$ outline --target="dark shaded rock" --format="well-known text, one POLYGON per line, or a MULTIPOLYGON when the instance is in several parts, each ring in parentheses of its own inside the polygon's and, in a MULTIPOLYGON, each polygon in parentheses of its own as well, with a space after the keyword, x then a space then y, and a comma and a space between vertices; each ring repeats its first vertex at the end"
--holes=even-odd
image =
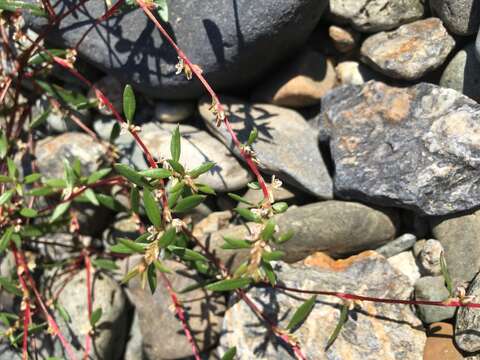
MULTIPOLYGON (((480 333, 478 329, 480 328, 480 313, 477 309, 459 308, 456 318, 455 329, 455 341, 458 347, 463 350, 469 352, 475 352, 480 351, 480 333)), ((467 296, 473 296, 473 302, 479 302, 480 292, 480 276, 477 275, 471 284, 467 292, 467 296)))
MULTIPOLYGON (((420 278, 415 284, 415 299, 418 300, 439 301, 443 301, 449 298, 449 292, 445 285, 445 279, 441 276, 433 277, 429 276, 420 278)), ((448 319, 453 318, 456 310, 454 307, 443 307, 424 305, 418 305, 418 309, 422 320, 426 323, 431 323, 448 319)))
MULTIPOLYGON (((303 44, 317 23, 327 4, 327 0, 266 0, 259 3, 248 1, 226 2, 222 0, 202 1, 182 0, 169 3, 169 23, 165 27, 193 62, 199 64, 215 89, 236 89, 240 86, 250 84, 261 76, 275 64, 303 44)), ((204 93, 198 81, 189 81, 182 76, 175 75, 177 59, 175 51, 163 39, 160 33, 140 9, 126 11, 94 27, 79 47, 80 56, 126 83, 134 84, 137 89, 152 96, 164 98, 194 98, 204 93)), ((91 1, 63 20, 58 30, 49 32, 48 40, 57 45, 73 48, 83 35, 107 9, 104 1, 91 1)), ((65 12, 71 3, 61 1, 56 3, 55 12, 65 12)), ((36 17, 33 21, 35 29, 39 29, 46 22, 36 17)), ((36 0, 28 0, 35 4, 36 0)))
POLYGON ((450 274, 454 280, 458 282, 471 281, 480 269, 480 210, 471 214, 444 220, 438 219, 432 221, 432 232, 435 238, 439 240, 444 249, 445 258, 450 274))
MULTIPOLYGON (((325 350, 327 342, 338 322, 341 304, 340 300, 332 297, 318 296, 315 306, 303 324, 294 333, 300 344, 303 354, 309 359, 346 359, 359 360, 398 359, 418 360, 422 355, 426 337, 424 332, 417 328, 421 323, 409 307, 389 304, 363 303, 358 311, 351 311, 348 320, 332 346, 325 350)), ((389 298, 408 299, 413 289, 404 276, 395 271, 381 255, 362 254, 349 259, 349 264, 330 267, 332 268, 279 263, 275 266, 279 281, 287 287, 333 291, 337 291, 389 298)), ((268 330, 244 302, 238 300, 234 297, 225 316, 219 351, 221 356, 230 346, 236 346, 238 359, 293 359, 294 357, 268 330)), ((281 328, 285 328, 295 311, 309 296, 301 294, 287 293, 267 288, 252 288, 247 292, 255 304, 281 328)))
POLYGON ((416 236, 412 234, 406 233, 395 239, 376 249, 375 251, 380 254, 387 258, 391 257, 409 249, 412 248, 416 241, 416 236))
POLYGON ((380 0, 376 1, 364 0, 330 0, 330 12, 340 23, 348 23, 358 30, 366 32, 374 32, 382 30, 387 30, 395 28, 402 24, 421 18, 424 13, 424 1, 418 0, 380 0))
MULTIPOLYGON (((236 133, 240 142, 246 142, 253 127, 257 127, 259 135, 252 148, 257 154, 261 170, 275 175, 285 182, 320 198, 328 199, 332 198, 332 183, 318 146, 318 142, 316 136, 304 118, 297 111, 266 104, 252 104, 230 97, 222 97, 221 100, 233 129, 236 133)), ((209 109, 211 103, 209 98, 200 100, 199 110, 209 130, 232 150, 238 157, 242 159, 224 125, 219 128, 215 126, 215 117, 209 109)))
POLYGON ((445 69, 440 80, 440 86, 454 89, 475 100, 480 103, 480 62, 475 55, 475 44, 471 43, 457 53, 445 69))
POLYGON ((480 3, 476 0, 430 0, 430 4, 433 11, 437 16, 441 18, 449 30, 454 33, 460 35, 471 35, 475 33, 480 25, 480 3))
POLYGON ((478 177, 480 149, 480 139, 476 134, 480 129, 480 105, 456 91, 424 83, 407 88, 397 88, 371 81, 362 86, 344 86, 330 92, 322 101, 323 112, 320 125, 321 133, 330 137, 330 147, 335 166, 334 188, 337 195, 349 199, 357 199, 386 206, 398 206, 414 210, 420 214, 439 215, 452 213, 470 209, 480 205, 480 181, 478 177))
POLYGON ((476 41, 475 46, 476 53, 477 59, 479 62, 480 60, 480 28, 479 30, 476 41))
POLYGON ((393 31, 378 33, 367 38, 363 43, 361 49, 361 54, 364 61, 375 69, 386 75, 397 79, 414 80, 423 76, 428 72, 441 66, 456 43, 443 26, 441 21, 437 18, 428 18, 430 19, 420 20, 404 25, 393 31))

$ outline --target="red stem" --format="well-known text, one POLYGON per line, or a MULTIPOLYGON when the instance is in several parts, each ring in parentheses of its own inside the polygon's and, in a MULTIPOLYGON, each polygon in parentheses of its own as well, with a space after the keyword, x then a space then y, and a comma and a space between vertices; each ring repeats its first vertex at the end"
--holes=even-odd
MULTIPOLYGON (((92 302, 91 279, 91 263, 90 258, 86 250, 84 254, 84 259, 86 274, 87 301, 88 316, 89 322, 92 315, 92 302)), ((91 345, 91 341, 90 330, 86 335, 85 344, 85 348, 84 359, 87 360, 90 352, 91 345)))

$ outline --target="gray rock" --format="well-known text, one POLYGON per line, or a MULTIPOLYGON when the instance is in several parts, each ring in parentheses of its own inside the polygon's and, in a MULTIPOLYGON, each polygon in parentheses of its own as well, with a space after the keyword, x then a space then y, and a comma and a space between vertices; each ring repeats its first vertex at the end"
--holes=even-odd
MULTIPOLYGON (((429 276, 420 278, 415 284, 415 299, 418 300, 439 301, 443 301, 449 298, 449 292, 446 287, 444 278, 441 276, 429 276)), ((420 315, 423 321, 428 324, 452 318, 455 314, 456 309, 453 307, 442 307, 427 305, 418 305, 417 307, 420 315)))
MULTIPOLYGON (((480 351, 480 333, 478 329, 480 328, 480 313, 477 309, 459 308, 456 318, 455 327, 455 341, 458 347, 463 350, 469 352, 475 352, 480 351)), ((473 296, 473 302, 479 302, 480 292, 480 276, 477 275, 469 287, 467 292, 467 296, 473 296)))
POLYGON ((182 101, 159 101, 155 103, 155 119, 161 122, 175 123, 184 121, 193 115, 195 111, 196 107, 194 102, 182 101))
POLYGON ((480 28, 479 30, 476 41, 475 46, 476 54, 475 52, 478 61, 480 61, 480 28))
POLYGON ((433 11, 438 17, 440 17, 450 31, 459 35, 471 35, 476 32, 480 24, 480 3, 476 0, 430 0, 430 4, 433 11))
MULTIPOLYGON (((0 276, 6 278, 13 279, 16 275, 16 267, 15 260, 14 256, 12 252, 8 252, 1 256, 0 257, 0 276)), ((15 296, 4 289, 0 287, 0 312, 14 312, 15 296)), ((0 335, 1 333, 1 324, 0 326, 0 335)))
MULTIPOLYGON (((205 1, 201 0, 182 0, 169 3, 169 23, 165 27, 192 61, 200 65, 213 87, 217 89, 233 89, 250 84, 264 74, 276 63, 302 46, 317 23, 327 5, 327 0, 266 0, 261 3, 251 2, 226 2, 222 0, 205 1)), ((90 32, 79 48, 80 56, 126 83, 134 85, 138 90, 155 97, 166 98, 194 98, 204 93, 198 81, 189 81, 183 76, 176 75, 177 54, 141 10, 136 9, 123 12, 120 17, 111 18, 90 32)), ((83 34, 93 26, 96 20, 106 12, 105 1, 92 1, 63 20, 57 31, 49 32, 48 40, 57 46, 74 47, 83 34)), ((32 21, 36 30, 47 22, 35 17, 32 21)), ((57 2, 54 9, 59 14, 66 5, 62 2, 57 2)), ((33 4, 37 0, 27 0, 33 4)))
POLYGON ((372 70, 367 66, 362 64, 355 61, 345 61, 338 64, 335 69, 336 71, 338 80, 341 85, 360 85, 370 80, 382 80, 384 76, 372 70))
POLYGON ((353 50, 357 47, 360 39, 360 34, 356 32, 350 28, 331 25, 328 30, 329 35, 333 42, 334 47, 340 52, 345 53, 351 52, 353 50))
POLYGON ((457 53, 445 69, 442 75, 440 82, 440 86, 454 89, 475 100, 480 103, 480 64, 475 55, 475 44, 471 43, 457 53))
POLYGON ((143 349, 143 344, 141 331, 140 326, 140 321, 137 312, 134 312, 133 320, 130 329, 129 338, 127 342, 124 356, 124 360, 148 360, 144 354, 143 349))
MULTIPOLYGON (((133 280, 129 282, 128 295, 135 307, 138 315, 144 351, 148 359, 174 359, 192 356, 191 347, 185 336, 180 322, 171 310, 172 302, 159 277, 157 281, 159 285, 153 296, 149 289, 142 289, 138 279, 133 280), (164 338, 169 341, 159 341, 159 334, 164 338)), ((188 322, 200 351, 208 350, 216 344, 220 333, 222 316, 225 309, 225 299, 221 294, 208 292, 200 288, 181 295, 181 299, 188 317, 188 322)), ((173 288, 179 291, 202 280, 194 271, 190 270, 183 265, 173 261, 164 261, 165 265, 175 273, 167 276, 172 283, 173 288)))
POLYGON ((361 50, 362 60, 370 66, 386 75, 397 79, 414 80, 423 76, 428 72, 437 68, 443 64, 451 50, 454 48, 455 42, 443 26, 441 21, 436 18, 430 18, 403 25, 394 31, 378 33, 367 38, 363 43, 361 50))
MULTIPOLYGON (((98 333, 93 340, 91 355, 96 359, 120 359, 123 353, 123 349, 128 331, 127 326, 127 303, 125 295, 119 285, 113 280, 104 274, 97 273, 92 279, 93 299, 93 309, 102 308, 102 315, 100 320, 97 324, 98 333)), ((70 316, 71 320, 68 324, 58 315, 58 320, 61 332, 65 335, 66 339, 72 346, 77 358, 82 358, 84 351, 83 347, 86 332, 90 327, 87 309, 86 271, 81 271, 70 280, 60 293, 58 301, 65 309, 70 316)), ((67 356, 57 339, 54 343, 54 353, 49 355, 63 358, 67 356)), ((62 284, 61 280, 52 287, 55 292, 62 284)))
MULTIPOLYGON (((308 124, 300 114, 292 110, 265 104, 250 104, 234 98, 222 97, 221 100, 233 129, 237 134, 240 142, 246 142, 253 127, 257 127, 259 134, 257 140, 252 146, 260 163, 260 169, 266 172, 274 174, 286 183, 324 199, 332 198, 332 185, 331 180, 318 147, 316 136, 308 124)), ((215 123, 215 117, 209 110, 211 100, 203 99, 199 105, 199 111, 210 131, 230 148, 237 156, 241 157, 225 127, 216 128, 215 123)))
MULTIPOLYGON (((417 360, 422 357, 426 337, 424 331, 416 328, 421 323, 409 307, 401 305, 370 303, 363 302, 360 310, 350 312, 349 317, 331 348, 324 350, 327 342, 338 322, 341 301, 332 297, 318 296, 315 306, 303 324, 294 333, 306 358, 311 359, 345 359, 360 360, 394 359, 417 360)), ((289 265, 280 262, 276 266, 279 281, 286 286, 305 289, 336 291, 389 298, 408 299, 413 289, 404 276, 395 271, 381 255, 360 256, 344 269, 310 267, 302 265, 289 265)), ((294 358, 255 315, 243 301, 239 301, 234 297, 225 316, 219 351, 221 356, 230 346, 237 346, 237 359, 279 359, 284 360, 294 358)), ((248 293, 254 303, 281 328, 285 328, 297 308, 311 296, 292 293, 287 293, 269 288, 251 288, 248 293)))
POLYGON ((358 30, 366 32, 375 32, 383 30, 387 30, 395 28, 402 24, 421 18, 424 13, 424 2, 420 0, 379 0, 375 1, 365 0, 330 0, 330 13, 340 22, 345 22, 350 24, 358 30))
MULTIPOLYGON (((206 173, 197 178, 198 182, 208 185, 218 192, 223 192, 234 191, 245 187, 252 178, 248 170, 244 168, 223 144, 214 138, 207 132, 188 125, 180 125, 180 132, 182 136, 180 163, 185 166, 187 170, 192 170, 207 161, 212 161, 217 165, 206 173)), ((142 126, 142 139, 147 147, 158 157, 170 158, 170 147, 171 137, 176 125, 170 124, 159 124, 149 123, 142 126)))
POLYGON ((480 269, 480 210, 471 214, 443 220, 439 219, 432 221, 432 232, 435 238, 439 240, 443 247, 445 252, 445 258, 450 274, 455 282, 471 281, 480 269))
POLYGON ((387 260, 390 265, 400 273, 404 275, 408 278, 410 284, 414 285, 421 276, 419 270, 412 252, 410 251, 405 251, 388 258, 387 260))
POLYGON ((78 158, 82 166, 83 175, 87 175, 92 173, 99 169, 106 153, 107 149, 105 146, 94 140, 86 134, 75 132, 68 132, 57 136, 50 137, 40 140, 37 144, 35 151, 36 158, 39 171, 45 176, 49 178, 63 178, 64 174, 64 166, 63 159, 65 158, 71 163, 78 158))
POLYGON ((85 248, 92 248, 99 245, 99 241, 94 241, 90 236, 71 234, 73 233, 52 233, 38 238, 39 242, 30 245, 37 253, 50 261, 58 261, 58 262, 70 259, 78 255, 79 251, 85 248))
POLYGON ((441 259, 441 255, 444 251, 442 244, 438 240, 432 239, 427 240, 423 240, 419 241, 415 244, 414 250, 415 256, 420 267, 422 274, 432 276, 441 275, 442 273, 440 259, 441 259))
POLYGON ((335 166, 335 191, 338 196, 350 199, 357 199, 385 206, 397 206, 412 209, 421 214, 438 215, 453 213, 473 208, 480 204, 480 182, 478 178, 480 142, 474 134, 480 130, 480 105, 456 91, 424 83, 407 88, 397 88, 371 81, 362 86, 344 86, 330 92, 322 101, 323 114, 320 118, 324 120, 320 125, 324 134, 330 134, 330 147, 335 166))
MULTIPOLYGON (((295 200, 296 194, 282 186, 281 188, 277 189, 272 189, 270 186, 269 190, 273 192, 275 201, 284 201, 290 203, 295 200)), ((250 202, 254 204, 258 204, 264 199, 262 191, 255 189, 251 189, 249 188, 246 193, 242 195, 243 198, 250 202)), ((247 207, 250 205, 241 202, 237 202, 237 207, 247 207)))
POLYGON ((389 242, 374 251, 380 254, 387 258, 391 257, 409 249, 412 248, 416 241, 416 236, 412 234, 407 233, 402 235, 394 240, 389 242))
MULTIPOLYGON (((358 203, 335 201, 325 201, 298 207, 292 207, 285 213, 276 218, 280 234, 293 231, 294 235, 292 239, 276 247, 285 252, 284 261, 293 262, 299 261, 316 252, 321 251, 335 257, 343 257, 363 250, 376 248, 395 237, 397 218, 394 213, 383 212, 358 203)), ((230 236, 236 238, 243 238, 248 234, 245 226, 239 225, 212 234, 208 243, 222 261, 235 267, 248 257, 249 251, 238 251, 224 250, 219 247, 224 244, 223 236, 230 236)))

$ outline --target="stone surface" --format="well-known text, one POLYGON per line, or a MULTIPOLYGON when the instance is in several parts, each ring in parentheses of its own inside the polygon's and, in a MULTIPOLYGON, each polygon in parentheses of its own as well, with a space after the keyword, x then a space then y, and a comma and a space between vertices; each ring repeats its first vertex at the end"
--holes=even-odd
POLYGON ((440 86, 454 89, 475 100, 480 103, 480 62, 475 55, 475 44, 471 43, 457 53, 453 59, 449 62, 442 75, 440 82, 440 86))
MULTIPOLYGON (((274 195, 275 201, 283 201, 289 203, 296 199, 296 194, 289 190, 284 187, 278 189, 272 188, 270 185, 269 189, 274 195)), ((246 193, 242 195, 243 198, 250 202, 254 204, 258 204, 264 199, 263 194, 261 190, 251 189, 249 188, 246 193)), ((250 207, 246 204, 238 201, 237 206, 240 207, 250 207)))
MULTIPOLYGON (((480 333, 478 329, 480 328, 480 313, 476 309, 460 308, 457 313, 455 325, 455 341, 458 347, 464 351, 473 352, 480 351, 480 333)), ((479 302, 480 294, 480 276, 477 275, 468 289, 467 296, 473 296, 473 302, 479 302)))
POLYGON ((375 72, 365 65, 355 61, 345 61, 338 64, 335 69, 337 74, 337 79, 341 85, 360 85, 370 80, 379 80, 383 78, 383 75, 375 72))
POLYGON ((480 30, 479 28, 479 32, 478 32, 476 41, 475 46, 477 60, 480 61, 480 30))
POLYGON ((340 22, 345 22, 350 24, 355 28, 361 31, 368 32, 376 32, 382 30, 386 30, 395 28, 402 24, 421 18, 424 13, 424 1, 418 0, 379 0, 375 1, 365 0, 330 0, 330 13, 340 22))
POLYGON ((453 338, 453 328, 452 324, 444 322, 430 323, 426 344, 424 350, 423 360, 462 360, 464 358, 454 345, 453 338))
POLYGON ((459 35, 471 35, 475 33, 480 25, 480 3, 476 0, 430 0, 430 4, 433 11, 438 17, 440 17, 450 31, 459 35))
MULTIPOLYGON (((421 358, 426 338, 423 331, 415 328, 421 324, 409 307, 386 304, 362 303, 361 310, 352 312, 334 344, 325 352, 325 346, 338 321, 340 300, 332 297, 318 296, 315 306, 303 324, 294 333, 307 359, 360 359, 364 360, 391 359, 417 360, 421 358)), ((298 288, 348 292, 365 295, 391 298, 408 299, 412 291, 412 287, 404 277, 393 269, 382 256, 371 254, 369 256, 361 255, 351 260, 351 265, 339 268, 322 268, 314 266, 296 265, 292 266, 282 263, 276 265, 278 278, 285 286, 298 288)), ((237 346, 237 359, 290 359, 295 358, 286 349, 264 326, 254 315, 245 303, 234 298, 225 316, 219 351, 221 356, 230 346, 237 346)), ((251 288, 248 293, 256 305, 282 328, 286 326, 295 311, 309 296, 300 294, 286 293, 265 288, 251 288)))
POLYGON ((351 29, 347 27, 342 27, 333 25, 328 28, 330 38, 331 38, 336 49, 342 53, 346 53, 352 51, 358 44, 360 37, 358 33, 351 29))
MULTIPOLYGON (((126 338, 128 333, 126 308, 127 304, 126 298, 121 288, 115 281, 104 274, 97 274, 92 278, 93 300, 92 309, 102 308, 102 317, 97 324, 98 333, 94 338, 92 346, 92 353, 96 359, 121 359, 126 338)), ((85 334, 90 327, 87 309, 86 282, 86 273, 84 269, 74 276, 67 284, 60 293, 58 301, 65 309, 72 319, 68 324, 59 316, 57 317, 61 331, 66 336, 66 340, 72 345, 77 358, 82 358, 85 334)), ((67 357, 57 339, 54 343, 54 354, 49 354, 62 358, 67 357)), ((54 284, 54 291, 58 290, 62 282, 54 284)))
POLYGON ((480 268, 480 210, 474 213, 449 219, 438 219, 432 221, 432 232, 435 238, 439 240, 444 249, 445 258, 451 277, 459 282, 467 281, 471 281, 480 268))
POLYGON ((187 119, 193 115, 195 111, 196 107, 194 102, 182 101, 159 101, 155 103, 155 119, 162 122, 173 123, 181 122, 187 119))
POLYGON ((412 252, 410 251, 405 251, 388 258, 387 260, 390 265, 400 273, 406 276, 411 284, 414 285, 421 276, 419 270, 412 252))
POLYGON ((442 274, 440 261, 441 255, 444 251, 442 244, 438 240, 432 239, 427 240, 422 240, 416 243, 414 249, 415 256, 420 267, 422 274, 427 275, 434 276, 442 274))
POLYGON ((324 136, 330 135, 330 147, 335 166, 335 193, 341 197, 375 203, 386 206, 397 206, 412 209, 421 214, 437 215, 453 213, 473 208, 480 204, 480 182, 478 178, 480 140, 476 134, 480 131, 480 105, 456 91, 424 83, 407 88, 390 87, 382 83, 371 81, 362 86, 344 86, 330 92, 322 101, 322 111, 320 129, 324 136))
MULTIPOLYGON (((318 147, 316 135, 301 115, 295 111, 272 105, 262 104, 251 104, 229 97, 221 98, 233 129, 237 134, 240 142, 246 142, 250 133, 254 126, 258 128, 258 138, 252 146, 253 150, 257 152, 261 170, 274 174, 283 181, 293 186, 324 199, 332 198, 332 182, 318 147)), ((234 145, 230 136, 224 126, 217 128, 215 124, 215 116, 209 111, 210 99, 202 99, 199 105, 199 110, 209 130, 230 148, 235 154, 241 158, 238 151, 234 145)))
MULTIPOLYGON (((336 201, 325 201, 298 207, 292 207, 285 213, 276 217, 276 221, 279 226, 279 234, 293 231, 294 235, 292 239, 276 247, 286 253, 283 260, 289 262, 296 262, 315 252, 322 251, 335 257, 343 257, 367 249, 373 249, 395 237, 397 218, 394 213, 387 213, 356 203, 336 201)), ((224 250, 220 248, 224 243, 223 236, 230 236, 236 238, 244 238, 247 234, 247 229, 242 224, 213 233, 209 239, 210 248, 215 251, 218 256, 223 262, 235 267, 248 257, 249 251, 238 251, 224 250)))
POLYGON ((140 326, 140 322, 138 314, 135 311, 130 329, 129 337, 127 342, 124 356, 124 360, 148 360, 143 352, 143 344, 141 331, 140 326))
MULTIPOLYGON (((187 170, 191 170, 208 161, 213 161, 216 165, 210 171, 198 177, 196 181, 210 186, 216 191, 222 192, 233 191, 243 188, 252 179, 250 174, 238 161, 225 146, 213 137, 207 132, 188 125, 180 125, 180 132, 182 136, 180 163, 185 166, 187 170)), ((150 123, 143 125, 142 130, 141 137, 147 147, 152 151, 153 155, 159 158, 170 158, 170 145, 171 137, 176 125, 170 124, 158 124, 150 123)))
POLYGON ((68 132, 60 135, 48 137, 39 141, 35 149, 36 158, 39 171, 45 176, 49 178, 63 178, 64 174, 64 167, 63 158, 67 159, 71 164, 77 157, 82 165, 83 174, 87 175, 99 169, 104 156, 106 152, 106 148, 94 140, 86 134, 74 132, 68 132))
MULTIPOLYGON (((9 252, 0 256, 0 276, 8 278, 13 279, 16 273, 16 268, 15 259, 12 252, 9 252)), ((14 312, 15 296, 9 292, 2 288, 0 288, 0 312, 14 312)), ((1 326, 0 329, 1 332, 1 326)))
MULTIPOLYGON (((142 290, 138 278, 129 282, 128 295, 130 299, 135 306, 139 319, 144 351, 148 359, 176 359, 192 356, 191 347, 183 332, 181 324, 170 309, 172 303, 168 294, 162 286, 162 279, 158 279, 159 287, 152 296, 149 289, 142 290), (169 341, 158 341, 160 336, 169 341)), ((225 301, 222 294, 213 294, 200 288, 181 295, 180 299, 188 316, 189 325, 195 335, 196 343, 201 351, 209 349, 216 344, 220 332, 223 313, 225 309, 225 301)), ((172 261, 164 261, 165 266, 174 271, 174 275, 166 275, 172 283, 173 288, 179 291, 202 280, 194 271, 188 269, 182 264, 172 261)))
POLYGON ((39 237, 38 238, 39 243, 32 243, 31 246, 39 255, 45 257, 44 261, 61 261, 73 258, 84 248, 92 248, 99 245, 99 242, 94 240, 89 236, 67 233, 53 233, 39 237))
MULTIPOLYGON (((439 301, 443 301, 449 298, 449 292, 446 287, 444 278, 441 276, 427 276, 419 279, 415 284, 415 299, 418 300, 439 301)), ((419 305, 417 306, 420 316, 425 323, 431 323, 449 319, 454 317, 456 309, 452 307, 443 307, 424 305, 419 305)))
POLYGON ((323 96, 336 85, 336 76, 333 61, 320 53, 308 50, 301 54, 289 64, 263 83, 253 92, 253 100, 256 102, 265 102, 280 106, 296 108, 300 108, 317 104, 321 98, 323 96))
POLYGON ((393 31, 378 33, 367 38, 363 43, 361 49, 362 60, 375 69, 392 78, 410 80, 415 80, 423 76, 428 72, 441 66, 455 45, 455 41, 448 33, 438 18, 431 18, 404 25, 393 31))
POLYGON ((416 236, 412 234, 407 233, 402 235, 394 240, 389 242, 374 251, 388 258, 396 255, 413 247, 416 241, 416 236))
MULTIPOLYGON (((169 3, 169 23, 165 27, 193 62, 199 64, 215 89, 237 88, 255 81, 275 64, 300 47, 314 28, 328 3, 326 0, 266 0, 261 3, 215 0, 206 2, 202 0, 182 0, 169 3)), ((204 93, 198 81, 189 81, 183 76, 176 75, 177 54, 141 10, 137 9, 124 11, 120 17, 113 17, 90 32, 79 48, 80 56, 126 83, 134 85, 138 90, 155 97, 166 98, 194 98, 204 93)), ((59 29, 49 33, 49 41, 57 46, 74 47, 83 34, 94 25, 96 19, 106 12, 105 1, 92 1, 63 20, 59 29)), ((36 30, 47 22, 37 17, 34 22, 36 30)), ((62 2, 56 2, 55 11, 59 14, 66 5, 62 2)), ((27 0, 33 4, 37 0, 27 0)))
POLYGON ((115 217, 114 222, 103 232, 102 237, 103 242, 106 249, 118 243, 117 238, 121 237, 123 238, 134 239, 140 236, 140 225, 134 217, 127 213, 118 213, 115 217))

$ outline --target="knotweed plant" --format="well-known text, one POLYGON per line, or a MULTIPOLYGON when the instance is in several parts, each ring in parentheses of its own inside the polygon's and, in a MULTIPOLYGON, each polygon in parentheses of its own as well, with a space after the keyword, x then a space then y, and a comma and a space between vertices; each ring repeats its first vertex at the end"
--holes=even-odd
MULTIPOLYGON (((192 224, 184 222, 184 216, 208 198, 217 196, 214 190, 197 179, 216 165, 210 161, 194 168, 181 161, 181 134, 178 126, 171 135, 169 154, 153 154, 141 139, 141 128, 135 122, 137 103, 133 87, 126 85, 123 95, 123 109, 117 109, 104 93, 82 74, 76 65, 78 45, 88 33, 71 49, 46 48, 43 41, 55 26, 90 0, 81 0, 56 15, 50 0, 43 0, 35 4, 14 0, 0 0, 0 33, 1 43, 0 62, 0 255, 14 257, 16 272, 0 278, 0 288, 18 299, 19 311, 0 313, 4 338, 21 351, 23 359, 35 358, 35 336, 40 332, 46 332, 60 341, 68 358, 75 359, 75 353, 58 326, 59 316, 68 322, 69 315, 58 301, 58 292, 51 297, 37 285, 39 275, 47 269, 56 268, 67 274, 86 271, 87 318, 90 326, 85 333, 84 358, 91 356, 93 339, 98 333, 97 325, 106 309, 94 309, 92 298, 92 272, 97 271, 114 271, 117 267, 114 259, 138 253, 138 261, 123 278, 124 284, 136 277, 153 292, 166 291, 169 295, 176 313, 196 359, 201 358, 180 297, 174 290, 167 275, 171 271, 166 264, 166 259, 177 261, 198 272, 209 281, 198 285, 210 291, 235 293, 258 317, 300 360, 305 358, 300 343, 293 334, 314 308, 317 295, 335 296, 343 301, 339 323, 328 341, 327 347, 332 345, 350 314, 365 301, 412 305, 419 304, 476 308, 480 305, 453 288, 443 259, 442 270, 452 297, 444 302, 373 298, 347 293, 288 288, 279 283, 272 264, 282 259, 284 253, 276 249, 277 245, 291 239, 294 233, 280 233, 275 220, 276 216, 288 210, 287 203, 275 201, 275 193, 283 184, 275 175, 268 184, 257 167, 258 161, 252 147, 259 133, 254 128, 245 143, 241 143, 229 123, 228 116, 218 96, 203 76, 201 66, 193 63, 172 39, 162 24, 168 21, 168 3, 164 0, 105 0, 108 9, 95 23, 99 23, 132 7, 140 7, 178 54, 177 75, 202 84, 211 98, 210 110, 215 117, 216 126, 224 126, 256 179, 249 187, 262 193, 264 198, 255 204, 236 194, 229 194, 232 199, 246 205, 235 209, 250 231, 245 238, 224 237, 223 249, 249 251, 248 259, 231 272, 192 232, 192 224), (37 131, 44 129, 46 120, 52 112, 63 115, 105 149, 105 161, 101 169, 87 175, 79 160, 69 161, 62 159, 64 171, 62 178, 50 178, 38 171, 35 161, 31 161, 29 173, 20 166, 20 158, 33 158, 37 131), (135 238, 116 238, 116 244, 107 251, 81 244, 72 249, 72 258, 62 262, 44 263, 34 250, 40 245, 47 247, 55 244, 40 240, 57 232, 78 233, 81 229, 76 206, 83 203, 116 211, 128 211, 138 224, 141 235, 135 238), (250 286, 267 286, 277 290, 312 295, 295 311, 285 329, 266 316, 249 297, 247 291, 250 286), (108 142, 100 140, 78 115, 83 109, 106 108, 116 120, 108 142), (117 138, 122 132, 130 134, 144 154, 150 166, 146 169, 137 169, 118 162, 117 138), (65 89, 51 74, 54 69, 61 69, 94 92, 95 99, 87 98, 82 92, 65 89), (48 18, 50 26, 42 33, 36 34, 25 30, 22 14, 48 18), (40 113, 34 114, 32 110, 40 98, 45 105, 40 113), (128 194, 128 205, 118 200, 117 193, 128 194), (120 188, 120 192, 113 193, 113 187, 120 188)), ((225 352, 224 359, 235 359, 236 348, 225 352)))

